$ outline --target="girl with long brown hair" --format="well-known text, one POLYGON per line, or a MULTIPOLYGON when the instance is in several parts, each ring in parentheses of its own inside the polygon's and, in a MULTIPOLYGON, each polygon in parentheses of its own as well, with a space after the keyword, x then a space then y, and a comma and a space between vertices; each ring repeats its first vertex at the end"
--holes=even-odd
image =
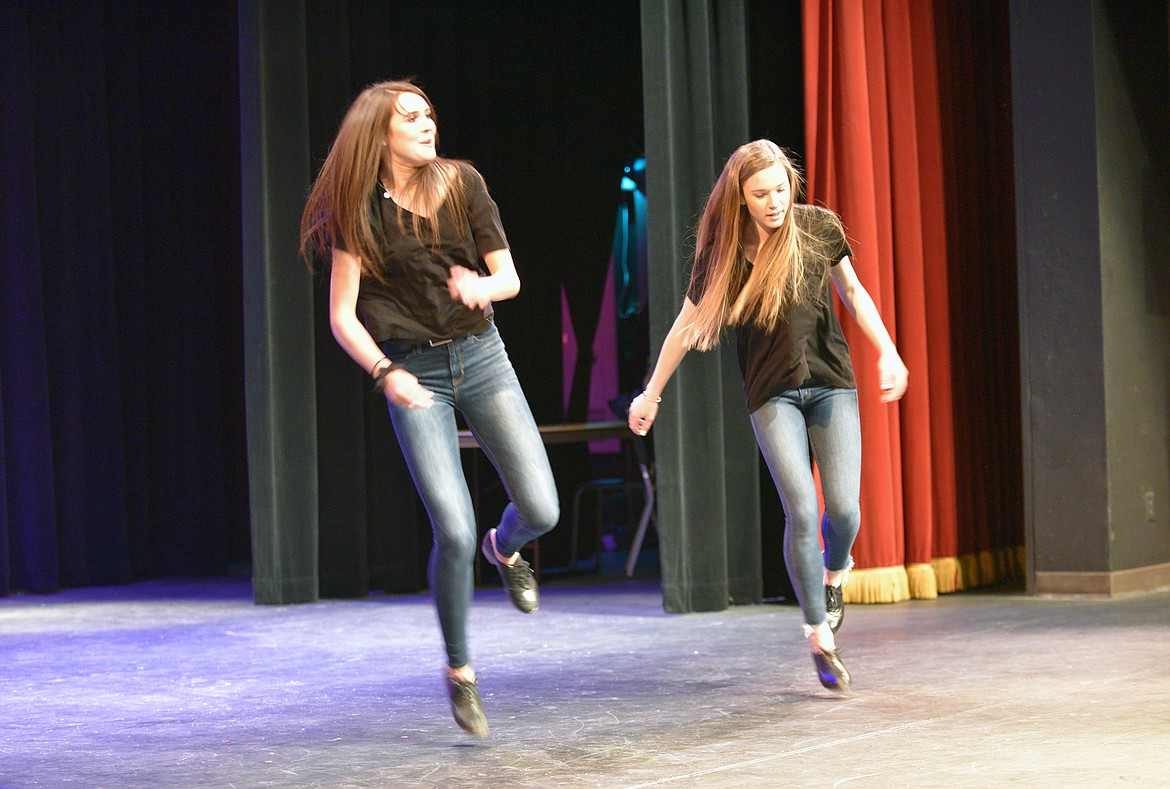
POLYGON ((839 217, 827 209, 794 202, 802 187, 802 175, 783 150, 769 140, 758 140, 741 146, 730 156, 706 203, 697 231, 695 259, 689 288, 643 392, 634 399, 629 410, 629 428, 644 436, 654 422, 664 388, 689 349, 707 350, 717 345, 725 328, 735 327, 748 408, 758 444, 771 472, 785 510, 784 558, 798 598, 819 679, 825 688, 845 693, 852 682, 834 641, 844 613, 842 590, 852 564, 851 549, 860 525, 860 432, 856 385, 849 350, 832 304, 833 287, 879 355, 878 368, 882 402, 896 402, 906 390, 908 374, 871 298, 858 279, 850 261, 852 253, 839 217), (826 510, 821 517, 812 466, 814 459, 820 475, 826 510))
POLYGON ((496 206, 480 174, 467 162, 439 157, 435 110, 424 92, 409 80, 372 84, 352 102, 311 190, 301 221, 301 249, 307 260, 315 255, 330 262, 330 327, 340 346, 372 377, 374 390, 385 395, 397 438, 432 525, 434 540, 428 577, 446 647, 448 696, 456 722, 472 735, 487 736, 488 726, 468 650, 467 623, 473 591, 473 562, 477 539, 475 513, 460 461, 455 410, 460 411, 501 477, 510 499, 496 528, 487 531, 480 547, 489 562, 496 566, 513 604, 524 613, 534 613, 539 602, 534 574, 519 552, 525 544, 552 529, 559 519, 559 500, 543 442, 493 320, 492 302, 513 298, 521 287, 496 206))

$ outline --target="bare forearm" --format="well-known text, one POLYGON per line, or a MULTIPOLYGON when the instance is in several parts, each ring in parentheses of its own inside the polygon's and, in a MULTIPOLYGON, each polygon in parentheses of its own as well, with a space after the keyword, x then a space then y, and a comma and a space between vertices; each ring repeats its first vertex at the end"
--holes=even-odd
POLYGON ((846 304, 862 332, 876 349, 881 353, 895 351, 895 345, 884 324, 873 300, 865 289, 860 289, 854 295, 852 302, 846 304))
POLYGON ((688 299, 674 322, 663 343, 653 371, 645 387, 647 397, 660 397, 665 387, 688 351, 683 339, 686 330, 693 319, 694 307, 688 299))
POLYGON ((488 253, 484 259, 489 271, 488 275, 482 275, 478 272, 463 266, 452 266, 449 272, 448 288, 451 298, 472 309, 484 309, 491 303, 510 299, 517 295, 520 289, 520 281, 510 251, 505 248, 488 253))
POLYGON ((834 282, 843 303, 857 322, 863 333, 879 352, 878 365, 879 382, 882 402, 897 401, 905 393, 908 383, 908 371, 893 342, 868 291, 861 285, 848 258, 844 259, 830 271, 834 282))
POLYGON ((360 263, 356 257, 336 248, 333 252, 330 286, 329 321, 332 334, 343 350, 369 374, 374 375, 373 368, 384 355, 357 316, 356 307, 360 283, 360 263))
POLYGON ((514 298, 520 291, 520 280, 514 268, 510 267, 484 277, 480 277, 480 285, 491 302, 497 302, 514 298))
POLYGON ((374 341, 369 333, 356 317, 352 315, 331 316, 331 330, 335 339, 343 350, 360 366, 369 374, 373 375, 373 368, 385 355, 374 341))

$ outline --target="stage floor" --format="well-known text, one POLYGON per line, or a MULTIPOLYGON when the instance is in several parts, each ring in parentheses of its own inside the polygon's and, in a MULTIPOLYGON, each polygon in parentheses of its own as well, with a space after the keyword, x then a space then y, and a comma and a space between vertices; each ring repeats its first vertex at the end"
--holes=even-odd
POLYGON ((728 787, 1047 787, 1170 786, 1170 592, 1114 599, 1037 599, 1008 591, 969 593, 885 606, 848 606, 839 644, 854 678, 854 695, 840 699, 818 685, 794 605, 767 604, 704 614, 664 614, 656 578, 546 580, 540 612, 526 617, 511 609, 498 586, 477 590, 471 625, 473 654, 492 733, 485 741, 466 736, 451 720, 443 687, 437 625, 429 596, 381 596, 286 607, 256 607, 247 580, 168 581, 0 599, 0 787, 150 787, 728 787))

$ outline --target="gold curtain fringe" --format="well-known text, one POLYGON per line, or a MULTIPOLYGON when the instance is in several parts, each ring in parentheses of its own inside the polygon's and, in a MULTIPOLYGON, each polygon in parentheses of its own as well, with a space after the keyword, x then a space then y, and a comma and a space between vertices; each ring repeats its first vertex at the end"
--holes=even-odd
POLYGON ((1017 546, 1013 548, 1006 548, 1005 550, 1010 551, 1014 557, 1013 578, 1025 578, 1027 566, 1026 549, 1024 546, 1017 546))
POLYGON ((949 594, 965 590, 967 586, 964 580, 963 570, 960 560, 955 557, 938 557, 931 560, 930 565, 936 578, 937 590, 939 594, 949 594))
POLYGON ((850 572, 848 585, 844 589, 843 597, 846 603, 892 603, 910 599, 907 569, 903 566, 881 568, 855 569, 850 572))
POLYGON ((903 566, 877 568, 855 569, 850 572, 848 585, 844 589, 845 603, 868 604, 900 602, 909 599, 934 599, 940 594, 949 594, 1021 577, 1026 572, 1026 552, 1024 546, 1010 546, 956 557, 936 557, 928 563, 914 563, 903 566))
POLYGON ((981 551, 978 556, 978 561, 980 576, 984 585, 991 583, 1003 576, 1003 564, 1000 552, 985 551, 981 551))
POLYGON ((1020 546, 1007 546, 991 551, 982 551, 976 554, 970 554, 959 557, 963 570, 963 576, 967 589, 994 584, 1002 581, 1022 577, 1026 566, 1026 557, 1024 548, 1020 546))
POLYGON ((978 587, 983 585, 981 578, 978 554, 966 554, 958 557, 961 567, 964 586, 968 588, 978 587))
POLYGON ((938 585, 935 573, 931 564, 923 563, 906 564, 909 594, 912 599, 935 599, 938 595, 938 585))

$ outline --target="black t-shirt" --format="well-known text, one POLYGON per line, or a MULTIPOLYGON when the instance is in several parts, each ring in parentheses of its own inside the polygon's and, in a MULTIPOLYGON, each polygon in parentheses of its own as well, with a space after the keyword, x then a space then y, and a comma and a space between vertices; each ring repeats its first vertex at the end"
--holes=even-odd
POLYGON ((472 310, 450 296, 447 285, 450 267, 457 265, 485 274, 489 273, 482 261, 485 254, 508 247, 496 204, 489 195, 482 179, 470 166, 460 165, 459 176, 462 180, 467 202, 467 222, 461 236, 445 205, 438 212, 439 244, 434 249, 430 221, 420 218, 421 239, 413 233, 411 212, 402 209, 404 232, 399 227, 397 205, 378 188, 371 202, 373 226, 382 236, 382 263, 386 283, 367 276, 361 279, 357 303, 358 311, 364 325, 375 341, 393 340, 416 341, 459 337, 485 330, 492 313, 490 304, 485 310, 472 310))
MULTIPOLYGON (((855 388, 856 384, 847 343, 833 306, 833 286, 826 269, 853 254, 838 218, 829 210, 804 204, 792 205, 794 221, 817 237, 821 243, 810 245, 810 250, 823 249, 825 254, 813 254, 806 260, 807 274, 814 282, 823 279, 819 298, 790 305, 770 333, 752 324, 736 326, 738 358, 743 377, 748 410, 754 412, 773 397, 812 381, 843 388, 855 388)), ((705 289, 706 271, 705 260, 697 258, 687 296, 696 305, 705 289)), ((751 264, 744 260, 736 293, 746 283, 751 264)))

